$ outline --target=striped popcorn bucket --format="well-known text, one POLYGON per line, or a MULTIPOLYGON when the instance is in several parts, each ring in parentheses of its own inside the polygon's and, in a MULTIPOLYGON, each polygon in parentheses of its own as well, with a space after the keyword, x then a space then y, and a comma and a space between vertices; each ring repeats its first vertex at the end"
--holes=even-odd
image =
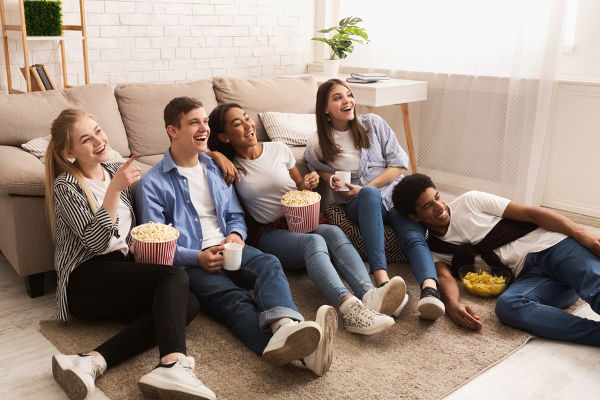
POLYGON ((286 219, 289 231, 300 233, 307 233, 316 230, 319 224, 320 204, 320 199, 313 204, 302 206, 289 206, 282 203, 284 208, 284 212, 286 219))
POLYGON ((172 240, 161 242, 145 242, 138 240, 134 237, 133 238, 134 253, 135 261, 138 263, 173 265, 173 261, 177 242, 177 238, 172 240))

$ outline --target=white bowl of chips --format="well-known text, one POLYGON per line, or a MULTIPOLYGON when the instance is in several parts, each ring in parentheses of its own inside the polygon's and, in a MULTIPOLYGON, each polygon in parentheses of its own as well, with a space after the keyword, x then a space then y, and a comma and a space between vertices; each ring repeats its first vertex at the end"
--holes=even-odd
POLYGON ((176 246, 179 235, 179 231, 170 224, 166 224, 150 222, 134 227, 131 231, 135 261, 139 263, 155 264, 172 265, 175 253, 176 246))
POLYGON ((284 208, 284 212, 287 222, 288 230, 299 233, 307 233, 316 230, 319 224, 320 204, 321 197, 319 193, 306 190, 300 191, 295 190, 288 192, 282 197, 281 202, 284 208))
POLYGON ((511 280, 511 275, 509 271, 503 268, 497 267, 492 267, 485 265, 465 265, 459 269, 459 277, 464 287, 471 293, 477 296, 484 297, 496 297, 506 290, 511 280))

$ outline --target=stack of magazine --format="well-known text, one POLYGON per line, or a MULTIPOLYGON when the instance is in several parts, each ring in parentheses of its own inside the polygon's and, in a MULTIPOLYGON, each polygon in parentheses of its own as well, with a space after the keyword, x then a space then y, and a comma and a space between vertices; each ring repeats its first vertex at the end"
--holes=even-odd
POLYGON ((346 79, 347 82, 352 83, 371 83, 391 79, 387 75, 380 73, 352 73, 350 77, 346 79))

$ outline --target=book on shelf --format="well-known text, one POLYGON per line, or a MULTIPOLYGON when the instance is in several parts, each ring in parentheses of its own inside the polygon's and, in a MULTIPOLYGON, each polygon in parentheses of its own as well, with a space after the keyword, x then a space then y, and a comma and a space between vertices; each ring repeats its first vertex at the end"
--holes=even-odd
MULTIPOLYGON (((44 65, 40 64, 36 64, 29 67, 29 71, 31 80, 31 87, 32 91, 42 91, 55 89, 55 86, 47 70, 44 65)), ((26 77, 25 67, 20 67, 24 77, 26 77)))

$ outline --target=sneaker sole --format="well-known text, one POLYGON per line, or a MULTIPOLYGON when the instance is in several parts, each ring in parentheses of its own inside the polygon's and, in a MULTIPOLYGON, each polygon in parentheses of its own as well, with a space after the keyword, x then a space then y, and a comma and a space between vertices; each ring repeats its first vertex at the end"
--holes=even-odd
POLYGON ((301 359, 312 353, 317 347, 322 336, 317 324, 313 322, 314 326, 308 325, 290 334, 282 347, 263 353, 262 358, 269 363, 279 367, 287 364, 292 361, 301 359))
POLYGON ((337 313, 333 307, 329 306, 321 306, 318 310, 315 320, 322 328, 322 336, 318 346, 315 352, 317 367, 313 371, 316 375, 321 376, 330 369, 331 364, 333 360, 333 348, 332 343, 338 327, 338 318, 337 313))
POLYGON ((94 389, 89 390, 85 384, 84 379, 71 369, 72 367, 72 363, 57 357, 53 355, 52 360, 52 370, 53 376, 56 381, 65 392, 71 400, 84 400, 94 389))
POLYGON ((373 335, 384 331, 392 327, 396 323, 391 317, 385 323, 370 329, 360 328, 355 327, 345 326, 346 330, 350 332, 367 336, 373 335))
POLYGON ((427 320, 435 320, 444 315, 445 313, 445 308, 442 302, 438 299, 429 297, 425 297, 419 301, 417 309, 419 318, 427 320))
POLYGON ((374 310, 384 314, 390 316, 396 311, 401 304, 405 297, 406 293, 406 285, 404 281, 401 277, 396 276, 391 279, 385 286, 387 289, 382 297, 382 303, 379 310, 374 310))
POLYGON ((138 386, 144 395, 145 397, 155 399, 190 400, 196 400, 200 399, 207 400, 216 400, 216 396, 213 396, 209 394, 194 394, 186 393, 176 390, 162 388, 146 383, 142 382, 138 382, 138 386))
POLYGON ((409 296, 410 295, 406 294, 400 306, 394 312, 392 316, 395 317, 399 317, 399 316, 406 306, 408 302, 409 298, 409 296))

